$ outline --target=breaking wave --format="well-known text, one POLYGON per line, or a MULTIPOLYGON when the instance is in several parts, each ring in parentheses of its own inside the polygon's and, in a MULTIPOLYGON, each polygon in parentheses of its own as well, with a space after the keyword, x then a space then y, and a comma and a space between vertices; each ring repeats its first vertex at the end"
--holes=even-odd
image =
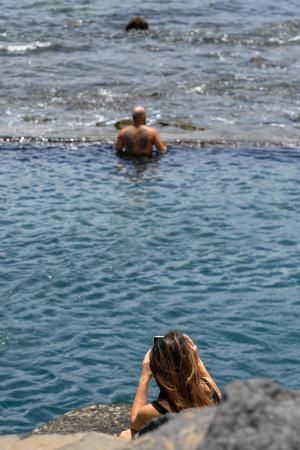
POLYGON ((40 51, 46 49, 52 48, 55 46, 51 42, 47 42, 36 41, 26 44, 0 44, 0 54, 10 54, 19 55, 40 51))

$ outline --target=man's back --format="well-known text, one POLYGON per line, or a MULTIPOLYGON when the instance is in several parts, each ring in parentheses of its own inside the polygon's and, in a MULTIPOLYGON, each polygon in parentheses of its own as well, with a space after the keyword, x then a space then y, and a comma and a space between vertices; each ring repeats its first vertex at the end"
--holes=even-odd
POLYGON ((137 128, 133 126, 127 127, 124 133, 124 143, 125 151, 134 156, 147 156, 152 154, 152 148, 156 143, 156 134, 154 129, 143 125, 137 128))
POLYGON ((115 145, 116 150, 120 152, 124 149, 126 154, 133 156, 150 156, 154 145, 159 152, 166 152, 166 147, 160 137, 158 132, 155 128, 149 127, 145 125, 146 117, 145 112, 143 107, 137 107, 133 109, 133 116, 134 124, 123 129, 119 133, 115 145))

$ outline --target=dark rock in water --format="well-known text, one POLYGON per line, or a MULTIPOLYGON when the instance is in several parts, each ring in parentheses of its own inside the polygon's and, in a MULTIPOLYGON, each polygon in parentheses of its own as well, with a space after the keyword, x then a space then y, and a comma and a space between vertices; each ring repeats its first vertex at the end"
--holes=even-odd
POLYGON ((115 435, 119 435, 120 432, 130 427, 130 414, 131 406, 122 404, 118 405, 101 404, 97 404, 76 409, 33 430, 33 434, 56 433, 76 433, 80 432, 93 431, 115 435))
POLYGON ((164 120, 161 120, 157 122, 158 124, 159 125, 163 127, 167 127, 171 125, 170 123, 164 120))
POLYGON ((188 131, 204 131, 205 129, 205 128, 194 125, 191 123, 187 121, 184 120, 180 120, 175 123, 175 127, 188 131))
POLYGON ((217 413, 208 431, 207 436, 200 450, 232 450, 236 449, 251 450, 257 449, 284 450, 295 450, 300 448, 300 391, 292 391, 269 380, 251 380, 246 382, 238 382, 231 384, 226 388, 223 402, 218 408, 217 413))
POLYGON ((136 17, 132 17, 128 23, 125 29, 126 31, 135 30, 147 30, 149 29, 149 25, 145 18, 141 16, 134 16, 136 17))
POLYGON ((181 129, 187 131, 205 131, 205 128, 200 126, 195 125, 188 121, 183 119, 180 119, 175 122, 164 120, 160 120, 156 123, 159 125, 163 127, 167 127, 169 126, 181 129))
POLYGON ((107 124, 103 121, 100 121, 96 122, 95 126, 98 127, 102 127, 106 125, 107 124))
POLYGON ((278 64, 268 59, 257 55, 250 58, 249 62, 252 64, 259 66, 267 66, 276 67, 278 64))
POLYGON ((30 115, 26 115, 22 117, 22 120, 25 122, 29 122, 37 124, 42 123, 46 123, 51 122, 52 119, 48 117, 44 116, 36 116, 30 115))
POLYGON ((115 121, 114 127, 119 130, 121 130, 123 128, 133 124, 132 120, 128 119, 123 119, 121 120, 120 120, 116 122, 115 121))

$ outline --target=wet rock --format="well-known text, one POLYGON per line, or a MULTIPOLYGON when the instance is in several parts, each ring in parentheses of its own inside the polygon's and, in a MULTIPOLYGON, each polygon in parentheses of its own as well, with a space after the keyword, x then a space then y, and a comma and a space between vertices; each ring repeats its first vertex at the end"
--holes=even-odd
POLYGON ((170 122, 163 120, 161 120, 157 122, 157 124, 163 127, 166 127, 171 126, 170 122))
POLYGON ((158 120, 157 124, 163 127, 173 127, 181 129, 187 131, 205 131, 205 128, 200 126, 195 125, 187 120, 183 119, 180 119, 174 122, 166 120, 158 120))
POLYGON ((114 127, 119 130, 121 130, 123 128, 133 124, 132 120, 128 119, 124 119, 120 120, 114 123, 114 127))
POLYGON ((296 113, 288 115, 288 117, 291 121, 296 123, 300 122, 300 113, 296 113))
POLYGON ((266 58, 257 55, 252 57, 251 57, 249 61, 252 64, 259 66, 267 66, 276 67, 278 64, 273 61, 270 60, 266 58))
POLYGON ((125 29, 126 31, 135 30, 147 30, 149 29, 149 25, 145 18, 141 16, 135 16, 130 19, 125 29))
POLYGON ((75 433, 87 431, 93 431, 115 435, 119 435, 119 433, 125 429, 129 428, 130 422, 130 412, 131 406, 122 404, 118 405, 95 404, 95 405, 88 406, 76 409, 45 424, 33 430, 33 434, 56 433, 75 433))
POLYGON ((238 382, 231 384, 226 388, 224 398, 210 427, 200 450, 232 450, 236 449, 251 450, 294 450, 299 448, 300 436, 300 391, 292 391, 269 380, 252 380, 245 382, 238 382))
POLYGON ((42 123, 46 123, 51 122, 52 119, 48 117, 44 116, 36 116, 30 115, 26 115, 22 117, 22 120, 25 122, 29 122, 37 124, 42 123))
POLYGON ((200 127, 195 125, 190 122, 182 120, 175 122, 175 127, 179 128, 186 131, 204 131, 205 129, 206 128, 200 127))

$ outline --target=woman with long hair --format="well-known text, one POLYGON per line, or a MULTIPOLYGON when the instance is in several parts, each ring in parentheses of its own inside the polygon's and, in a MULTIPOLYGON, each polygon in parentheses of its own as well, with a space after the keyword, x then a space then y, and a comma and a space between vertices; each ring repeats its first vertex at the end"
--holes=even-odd
POLYGON ((140 379, 133 404, 131 414, 131 430, 127 430, 121 433, 120 437, 130 439, 151 419, 170 412, 178 412, 187 408, 210 406, 218 404, 221 399, 221 393, 217 385, 212 378, 205 367, 198 353, 197 348, 190 337, 178 331, 173 330, 156 340, 152 348, 146 354, 142 364, 140 379), (152 376, 153 376, 160 390, 158 400, 148 403, 147 396, 148 386, 152 376))

